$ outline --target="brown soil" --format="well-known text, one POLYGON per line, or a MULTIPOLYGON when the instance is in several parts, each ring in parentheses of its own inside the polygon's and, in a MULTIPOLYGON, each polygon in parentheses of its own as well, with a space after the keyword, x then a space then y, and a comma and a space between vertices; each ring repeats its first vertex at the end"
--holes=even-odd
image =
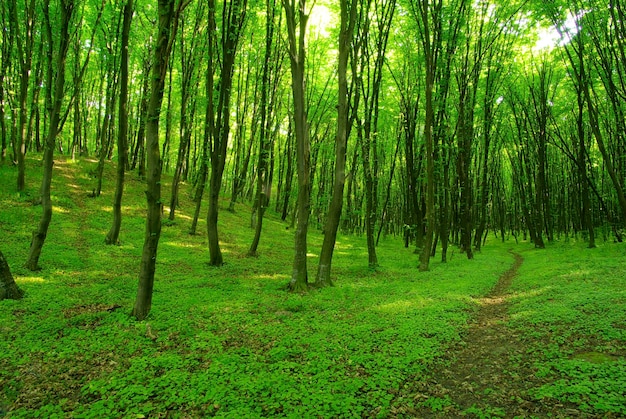
POLYGON ((570 406, 535 400, 528 394, 528 390, 540 385, 527 352, 527 347, 522 337, 507 326, 508 290, 523 262, 522 256, 511 251, 514 257, 514 262, 511 268, 502 275, 490 293, 479 301, 481 307, 471 321, 466 336, 429 370, 426 377, 418 377, 404 385, 393 404, 392 417, 444 418, 465 417, 504 417, 508 418, 547 417, 586 417, 583 413, 570 406))

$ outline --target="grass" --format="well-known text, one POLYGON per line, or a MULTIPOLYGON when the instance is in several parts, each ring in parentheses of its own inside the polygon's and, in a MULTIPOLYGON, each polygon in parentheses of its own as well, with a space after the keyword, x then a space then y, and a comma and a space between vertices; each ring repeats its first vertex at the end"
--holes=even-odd
POLYGON ((533 361, 536 374, 546 383, 534 389, 533 393, 538 400, 555 399, 572 405, 588 414, 626 414, 626 247, 622 244, 604 243, 597 249, 587 249, 583 243, 573 241, 551 246, 544 252, 528 251, 524 253, 526 261, 520 270, 521 280, 514 283, 513 288, 514 295, 511 310, 511 327, 528 336, 528 355, 533 361))
MULTIPOLYGON (((275 214, 268 214, 257 258, 244 257, 254 232, 249 228, 249 208, 239 204, 236 214, 220 211, 221 237, 226 266, 209 268, 204 220, 200 220, 196 237, 187 234, 193 209, 188 185, 183 185, 176 222, 163 228, 159 249, 152 311, 147 321, 137 323, 129 316, 135 297, 144 229, 144 186, 132 173, 127 176, 120 247, 103 245, 110 224, 114 179, 114 167, 106 167, 102 198, 86 198, 95 183, 87 174, 95 162, 56 161, 53 185, 54 216, 40 262, 44 270, 33 273, 22 268, 41 209, 32 205, 40 177, 38 161, 28 159, 28 193, 21 196, 14 192, 15 168, 0 165, 0 244, 19 286, 27 293, 22 301, 0 301, 0 344, 4 348, 0 353, 0 408, 13 418, 48 417, 100 418, 105 417, 390 417, 393 398, 407 380, 416 380, 463 335, 468 317, 479 308, 474 299, 486 294, 513 262, 506 250, 514 244, 488 243, 472 262, 456 254, 446 265, 433 260, 430 273, 417 272, 417 257, 397 239, 386 238, 377 249, 381 266, 376 272, 367 268, 367 252, 364 237, 339 236, 333 263, 333 280, 337 286, 300 295, 284 291, 291 271, 293 234, 275 214)), ((625 337, 623 245, 606 244, 591 252, 577 244, 553 246, 544 253, 526 250, 524 271, 515 285, 512 325, 529 334, 529 354, 537 361, 537 371, 553 380, 537 390, 536 398, 552 397, 584 403, 588 412, 624 412, 624 392, 595 377, 614 377, 618 386, 625 382, 625 337), (592 363, 575 356, 594 351, 608 356, 612 362, 592 363), (569 391, 568 383, 583 375, 596 387, 569 391), (590 392, 607 396, 592 400, 590 392), (579 341, 580 351, 569 348, 579 341)), ((309 271, 312 276, 323 236, 311 230, 309 271)), ((163 197, 169 198, 169 178, 164 178, 163 197)), ((441 409, 446 400, 432 400, 433 410, 441 409)))

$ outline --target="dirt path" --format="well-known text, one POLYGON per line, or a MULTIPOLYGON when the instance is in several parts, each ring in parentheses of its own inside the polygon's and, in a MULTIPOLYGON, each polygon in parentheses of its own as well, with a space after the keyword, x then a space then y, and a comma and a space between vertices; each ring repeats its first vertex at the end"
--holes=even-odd
POLYGON ((485 297, 480 300, 480 309, 471 321, 467 334, 462 342, 451 348, 447 356, 435 365, 427 377, 422 377, 412 384, 406 386, 395 401, 394 417, 444 418, 457 417, 544 417, 549 414, 558 417, 567 413, 554 406, 546 406, 528 397, 527 391, 535 382, 534 373, 526 356, 526 347, 522 339, 506 326, 508 303, 507 291, 523 262, 522 256, 510 250, 515 259, 510 269, 502 274, 493 290, 485 297), (412 404, 418 407, 406 407, 412 404))

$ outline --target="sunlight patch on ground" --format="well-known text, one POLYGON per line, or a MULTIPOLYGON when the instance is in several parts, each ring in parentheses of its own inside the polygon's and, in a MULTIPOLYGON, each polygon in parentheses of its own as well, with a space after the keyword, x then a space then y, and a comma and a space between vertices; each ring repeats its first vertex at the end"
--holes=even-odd
POLYGON ((258 279, 265 280, 286 280, 290 278, 289 275, 283 274, 273 274, 271 275, 267 274, 263 274, 261 275, 256 275, 257 280, 258 279))
POLYGON ((384 304, 381 304, 376 307, 376 310, 392 313, 405 312, 426 306, 426 300, 420 299, 412 299, 410 300, 400 300, 384 304))
POLYGON ((71 212, 61 207, 55 206, 53 206, 53 212, 58 213, 64 214, 68 214, 71 212))
POLYGON ((196 249, 198 248, 198 244, 193 242, 189 243, 181 242, 165 242, 164 244, 168 246, 182 248, 191 248, 196 249))
POLYGON ((561 276, 561 278, 568 280, 581 280, 588 279, 592 277, 592 273, 591 270, 580 269, 580 270, 573 271, 568 273, 561 276))
POLYGON ((27 277, 22 276, 17 278, 16 277, 16 282, 21 283, 43 283, 46 281, 41 277, 33 277, 25 276, 27 277))
POLYGON ((544 286, 546 287, 537 288, 524 292, 515 292, 513 295, 514 298, 517 299, 529 298, 538 296, 542 294, 544 294, 553 288, 552 286, 544 286))

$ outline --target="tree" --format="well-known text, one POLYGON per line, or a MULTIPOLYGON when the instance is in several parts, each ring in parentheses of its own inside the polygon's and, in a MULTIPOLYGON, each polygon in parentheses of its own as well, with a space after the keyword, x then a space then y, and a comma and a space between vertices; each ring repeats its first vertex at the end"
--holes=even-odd
POLYGON ((438 27, 437 22, 441 8, 441 1, 436 2, 431 12, 428 0, 411 1, 413 17, 421 28, 420 36, 424 52, 426 77, 425 88, 425 115, 424 130, 426 158, 426 207, 425 216, 427 224, 424 244, 421 250, 419 271, 428 271, 435 226, 435 182, 434 159, 433 126, 434 119, 433 92, 436 66, 435 53, 437 42, 433 43, 433 37, 437 36, 436 32, 431 35, 431 13, 435 23, 434 28, 438 27))
POLYGON ((192 124, 190 120, 193 120, 192 113, 190 107, 192 83, 196 82, 196 70, 200 54, 197 53, 199 39, 200 35, 199 31, 201 23, 203 19, 204 8, 202 4, 197 8, 190 43, 185 40, 184 26, 185 16, 181 18, 181 35, 179 44, 181 63, 181 80, 180 117, 180 124, 179 137, 180 141, 177 160, 172 185, 170 204, 169 220, 173 221, 175 217, 175 211, 178 204, 178 197, 179 185, 184 172, 191 142, 192 132, 192 124))
MULTIPOLYGON (((231 90, 233 79, 234 64, 239 42, 246 16, 247 0, 224 0, 221 29, 220 46, 220 56, 221 60, 220 75, 218 86, 219 97, 215 111, 213 134, 209 136, 210 141, 209 148, 209 154, 211 162, 209 190, 209 202, 207 214, 207 233, 210 258, 209 262, 210 266, 220 266, 224 263, 220 247, 217 222, 218 216, 219 197, 226 161, 230 128, 230 110, 231 90)), ((214 13, 214 1, 211 0, 209 5, 210 13, 214 13)), ((214 26, 208 29, 214 31, 214 26)), ((208 69, 209 73, 212 73, 212 69, 208 69)), ((209 98, 209 103, 213 99, 209 98)))
MULTIPOLYGON (((14 31, 3 31, 0 49, 1 60, 0 61, 0 137, 1 141, 0 148, 0 162, 4 162, 6 158, 7 146, 7 130, 5 118, 5 77, 10 65, 14 40, 14 31)), ((6 27, 10 24, 6 21, 13 19, 9 16, 8 9, 15 6, 14 2, 9 2, 7 6, 7 2, 3 2, 0 6, 0 14, 2 27, 6 27)))
MULTIPOLYGON (((73 0, 60 0, 60 26, 58 34, 59 42, 56 51, 55 63, 50 59, 48 71, 50 75, 55 74, 53 99, 50 103, 49 113, 50 117, 43 158, 43 176, 41 188, 41 200, 43 213, 37 231, 33 232, 31 246, 25 267, 33 271, 40 269, 38 263, 42 248, 45 241, 52 216, 52 203, 50 194, 52 177, 53 159, 57 136, 60 130, 60 118, 65 86, 65 65, 70 40, 69 33, 69 27, 75 7, 73 0), (54 73, 53 68, 57 71, 54 73)), ((44 20, 49 43, 49 56, 53 57, 53 39, 49 8, 50 0, 45 0, 43 7, 44 20)))
POLYGON ((363 115, 356 118, 365 185, 365 220, 369 267, 374 268, 378 266, 378 260, 376 255, 374 234, 377 215, 379 162, 378 157, 378 126, 380 106, 380 94, 382 87, 384 63, 391 26, 396 6, 396 0, 374 0, 374 21, 370 16, 370 4, 369 0, 361 12, 363 21, 359 27, 362 31, 359 35, 363 44, 360 59, 359 78, 362 99, 363 115), (370 27, 374 27, 374 32, 370 34, 370 27))
POLYGON ((119 127, 117 141, 117 151, 118 153, 116 186, 113 205, 113 223, 105 239, 105 244, 118 244, 121 225, 122 215, 121 207, 123 194, 126 163, 128 159, 128 91, 129 78, 128 61, 129 50, 128 50, 129 40, 133 10, 133 0, 127 0, 123 10, 122 37, 121 36, 120 86, 119 113, 118 121, 119 127))
POLYGON ((262 229, 263 216, 268 205, 271 186, 271 167, 270 162, 273 145, 272 134, 272 115, 276 106, 277 97, 276 92, 279 79, 278 74, 280 63, 280 58, 276 59, 276 64, 272 66, 272 56, 279 54, 274 49, 274 39, 276 7, 276 0, 266 0, 266 37, 265 54, 262 69, 260 115, 259 149, 258 153, 256 202, 257 208, 257 218, 254 237, 248 252, 249 257, 256 255, 262 229))
POLYGON ((350 97, 348 87, 347 70, 351 47, 353 43, 354 30, 357 16, 358 1, 340 0, 341 14, 341 24, 338 43, 338 94, 337 117, 337 130, 335 142, 335 157, 334 178, 331 202, 324 228, 324 239, 320 255, 316 280, 316 286, 322 287, 332 285, 330 277, 332 258, 344 200, 344 188, 346 176, 346 164, 348 139, 353 119, 349 119, 351 111, 356 113, 356 105, 350 110, 350 97))
POLYGON ((145 237, 142 253, 137 294, 132 314, 137 320, 144 320, 150 312, 159 239, 160 239, 162 206, 161 195, 161 173, 162 169, 159 142, 159 122, 164 89, 170 55, 177 28, 178 18, 186 3, 179 1, 177 5, 175 0, 158 0, 158 24, 153 59, 151 78, 151 92, 147 110, 146 133, 147 177, 147 186, 146 195, 148 208, 147 212, 145 237))
POLYGON ((297 223, 295 235, 295 253, 292 274, 288 287, 290 291, 301 292, 308 289, 307 259, 307 237, 310 209, 310 143, 305 94, 305 74, 306 56, 305 39, 308 17, 305 6, 306 0, 289 0, 281 0, 285 11, 292 81, 292 90, 294 113, 293 117, 295 129, 297 176, 298 180, 297 223))
MULTIPOLYGON (((28 113, 27 103, 29 82, 32 64, 35 29, 35 0, 26 0, 23 12, 25 16, 24 23, 24 28, 19 27, 21 20, 18 20, 17 1, 9 1, 9 7, 10 15, 9 19, 10 29, 15 35, 15 42, 17 46, 17 56, 19 63, 20 75, 18 104, 19 114, 17 146, 17 161, 18 167, 17 188, 18 192, 22 192, 25 188, 25 168, 26 140, 27 112, 28 113)), ((53 42, 50 38, 49 42, 53 42)))

